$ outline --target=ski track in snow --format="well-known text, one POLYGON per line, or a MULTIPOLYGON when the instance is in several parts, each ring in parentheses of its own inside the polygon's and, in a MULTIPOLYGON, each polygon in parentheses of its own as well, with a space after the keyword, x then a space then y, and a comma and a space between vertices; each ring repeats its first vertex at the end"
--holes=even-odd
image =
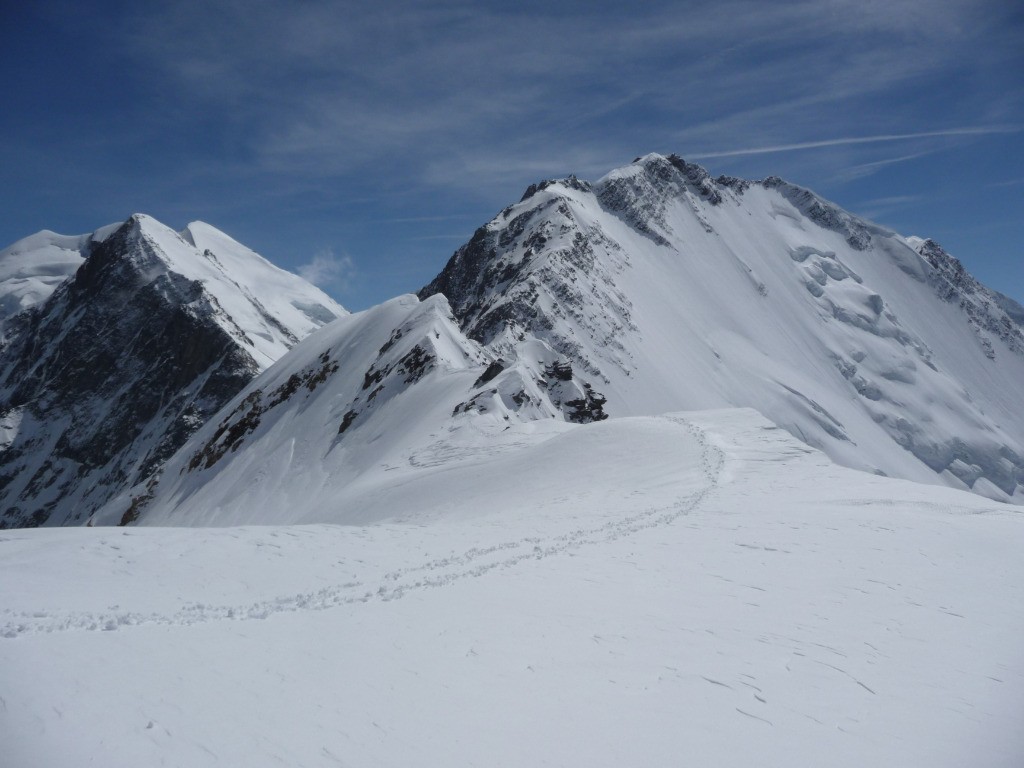
POLYGON ((447 586, 461 579, 480 577, 496 569, 515 567, 527 561, 542 559, 585 547, 613 541, 646 529, 667 526, 698 508, 720 484, 724 453, 708 441, 705 431, 693 423, 679 417, 671 417, 688 429, 700 448, 700 469, 706 483, 702 489, 679 500, 669 507, 655 507, 587 529, 580 529, 549 538, 529 537, 484 547, 474 547, 459 554, 387 572, 375 589, 357 581, 326 587, 316 591, 279 597, 243 605, 223 606, 194 603, 173 614, 126 612, 78 612, 52 615, 42 611, 26 612, 0 611, 8 620, 0 626, 0 637, 10 639, 29 634, 74 631, 111 631, 132 626, 155 625, 185 626, 213 621, 266 619, 274 614, 325 610, 344 605, 399 599, 410 592, 447 586))

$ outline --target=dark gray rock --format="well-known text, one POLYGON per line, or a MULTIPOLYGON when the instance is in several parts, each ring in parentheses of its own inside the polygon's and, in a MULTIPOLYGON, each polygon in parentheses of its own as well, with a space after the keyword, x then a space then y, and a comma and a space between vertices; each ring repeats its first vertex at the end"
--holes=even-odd
POLYGON ((96 245, 73 279, 61 286, 47 301, 6 323, 0 357, 0 418, 17 421, 16 437, 0 449, 0 528, 84 523, 96 509, 116 494, 148 477, 203 424, 259 372, 257 364, 240 341, 212 319, 217 307, 200 284, 168 270, 131 219, 105 241, 96 245))

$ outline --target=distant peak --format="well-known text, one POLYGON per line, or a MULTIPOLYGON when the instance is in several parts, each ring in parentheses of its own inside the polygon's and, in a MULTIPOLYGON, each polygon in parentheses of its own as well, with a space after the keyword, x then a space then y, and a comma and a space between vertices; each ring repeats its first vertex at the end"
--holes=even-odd
POLYGON ((187 224, 180 234, 187 239, 198 237, 205 235, 226 239, 233 242, 237 242, 223 231, 210 224, 200 220, 196 220, 187 224))
POLYGON ((171 234, 180 239, 181 235, 149 214, 141 213, 132 213, 129 218, 109 234, 124 231, 128 234, 144 234, 157 237, 171 234))
POLYGON ((167 229, 167 227, 154 217, 144 213, 134 213, 128 218, 127 223, 137 226, 145 230, 155 228, 167 229))

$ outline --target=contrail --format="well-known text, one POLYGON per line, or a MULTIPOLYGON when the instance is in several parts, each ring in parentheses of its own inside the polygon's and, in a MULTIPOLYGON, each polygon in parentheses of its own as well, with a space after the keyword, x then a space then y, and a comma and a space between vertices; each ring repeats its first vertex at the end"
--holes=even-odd
POLYGON ((903 134, 890 134, 862 137, 848 137, 808 142, 695 154, 689 154, 688 158, 699 159, 762 154, 844 145, 862 144, 934 137, 1015 133, 1020 131, 1022 126, 1008 126, 983 127, 975 128, 963 128, 903 134))

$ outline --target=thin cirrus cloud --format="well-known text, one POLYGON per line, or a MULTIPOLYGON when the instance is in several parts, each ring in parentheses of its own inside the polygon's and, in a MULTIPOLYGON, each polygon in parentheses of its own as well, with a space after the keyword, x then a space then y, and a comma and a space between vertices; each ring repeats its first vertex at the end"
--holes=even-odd
MULTIPOLYGON (((1 169, 20 195, 0 216, 12 239, 21 235, 30 206, 51 205, 58 194, 69 208, 83 205, 78 189, 89 186, 88 204, 101 211, 148 209, 210 219, 243 232, 257 250, 278 248, 290 267, 359 292, 383 259, 404 259, 428 278, 446 249, 409 246, 410 237, 440 238, 462 226, 446 219, 465 213, 467 230, 512 201, 532 182, 573 173, 590 180, 651 151, 708 161, 709 171, 753 178, 776 175, 815 189, 839 203, 921 193, 938 198, 938 187, 962 188, 983 169, 992 180, 1016 180, 1024 171, 1014 151, 1024 118, 1022 23, 1012 3, 1001 0, 718 0, 652 0, 632 8, 612 0, 391 2, 374 4, 342 0, 181 0, 131 4, 102 0, 83 5, 47 0, 37 6, 52 9, 34 40, 14 23, 9 59, 26 73, 8 83, 10 105, 1 169), (352 264, 289 255, 315 254, 324 243, 344 243, 352 264), (927 162, 910 162, 942 151, 942 173, 924 177, 927 162), (57 89, 63 120, 52 119, 57 89), (100 195, 96 180, 106 180, 110 195, 100 195)), ((902 219, 886 223, 931 231, 931 223, 902 219)), ((975 212, 1010 215, 976 199, 975 212)), ((899 208, 899 216, 928 208, 925 204, 899 208)))
MULTIPOLYGON (((888 140, 883 138, 799 141, 805 129, 793 115, 813 115, 820 131, 851 124, 851 102, 947 69, 953 52, 990 28, 977 4, 950 1, 940 13, 911 0, 887 3, 883 15, 873 3, 817 2, 754 3, 733 1, 713 5, 654 2, 626 13, 612 3, 567 4, 555 11, 493 3, 399 4, 386 8, 344 3, 183 3, 135 12, 130 21, 142 29, 133 53, 179 88, 179 94, 235 125, 231 134, 258 168, 270 174, 345 175, 383 161, 400 168, 410 181, 445 185, 502 154, 527 155, 531 146, 556 159, 574 153, 599 154, 604 162, 618 163, 637 152, 714 144, 750 148, 704 152, 690 157, 716 158, 888 140), (955 46, 935 44, 953 30, 962 30, 955 46), (751 138, 782 139, 762 146, 749 144, 751 138)), ((885 136, 926 133, 912 130, 885 136)))
MULTIPOLYGON (((802 142, 772 146, 738 149, 692 154, 694 159, 703 159, 764 154, 830 147, 942 137, 981 136, 995 134, 1015 133, 1021 131, 1021 126, 995 126, 987 127, 983 126, 911 133, 839 138, 802 142)), ((879 161, 879 165, 918 157, 925 153, 918 153, 913 155, 886 161, 879 161)))
POLYGON ((835 178, 841 182, 845 182, 868 177, 884 168, 914 160, 934 154, 938 149, 930 149, 921 151, 854 165, 841 169, 836 173, 835 178))

